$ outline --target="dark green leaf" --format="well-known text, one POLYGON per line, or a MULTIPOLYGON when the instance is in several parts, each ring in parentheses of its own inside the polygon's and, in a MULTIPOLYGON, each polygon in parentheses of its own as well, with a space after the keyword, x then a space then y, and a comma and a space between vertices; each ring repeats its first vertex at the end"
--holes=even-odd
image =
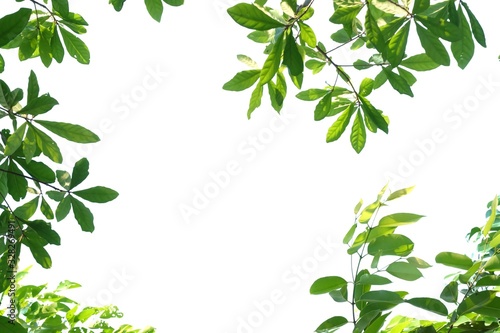
POLYGON ((31 15, 32 10, 27 8, 20 8, 17 12, 7 15, 3 16, 0 20, 0 47, 4 46, 15 38, 23 31, 27 24, 31 15))
POLYGON ((0 331, 2 332, 17 333, 28 333, 28 330, 21 325, 17 320, 13 324, 10 318, 2 316, 0 316, 0 331))
POLYGON ((456 281, 451 281, 444 287, 440 295, 440 298, 447 302, 452 303, 456 303, 458 299, 458 282, 456 281))
POLYGON ((303 72, 304 68, 304 62, 301 54, 300 53, 292 33, 288 33, 286 39, 286 43, 284 48, 283 59, 283 65, 287 66, 291 75, 297 76, 303 72))
POLYGON ((26 130, 27 124, 25 121, 14 133, 10 135, 5 146, 4 154, 7 156, 14 154, 17 149, 21 146, 24 136, 26 130))
POLYGON ((39 88, 38 81, 36 75, 32 70, 30 73, 28 84, 27 95, 27 100, 28 104, 34 100, 39 96, 39 88))
POLYGON ((47 191, 45 194, 50 198, 55 201, 59 202, 63 199, 66 194, 65 192, 55 191, 47 191))
POLYGON ((166 3, 171 6, 180 6, 184 4, 184 0, 162 0, 166 3))
POLYGON ((71 196, 70 195, 71 200, 71 204, 73 208, 74 217, 78 222, 81 227, 82 231, 90 232, 94 232, 93 214, 91 212, 82 202, 71 196))
POLYGON ((65 52, 58 32, 58 28, 56 25, 51 40, 51 46, 53 59, 55 59, 60 64, 63 60, 64 56, 64 52, 65 52))
POLYGON ((161 20, 162 15, 163 11, 163 4, 162 0, 144 0, 148 12, 152 18, 158 22, 162 21, 161 20))
POLYGON ((386 120, 382 115, 365 97, 361 96, 359 96, 361 102, 361 106, 366 116, 369 117, 372 122, 380 129, 386 133, 388 133, 388 124, 386 120))
POLYGON ((21 109, 18 113, 23 114, 30 114, 34 116, 39 115, 45 113, 49 111, 56 105, 58 105, 58 101, 53 98, 48 94, 45 94, 31 100, 25 107, 21 109))
POLYGON ((60 31, 67 51, 71 57, 75 58, 79 63, 85 64, 89 64, 90 60, 90 53, 87 46, 81 39, 64 29, 64 28, 60 27, 60 31))
POLYGON ((461 1, 461 3, 466 10, 467 13, 469 18, 472 30, 473 35, 476 40, 481 46, 486 47, 486 43, 484 31, 479 22, 468 6, 465 2, 461 1))
POLYGON ((471 295, 463 300, 459 305, 457 309, 457 315, 461 315, 472 312, 485 306, 489 303, 494 300, 496 292, 494 291, 482 291, 471 295))
POLYGON ((59 203, 56 209, 56 220, 59 221, 63 220, 69 213, 71 209, 71 200, 70 196, 65 196, 59 203))
POLYGON ((35 122, 41 125, 50 131, 70 141, 81 143, 94 143, 100 140, 98 136, 91 131, 79 125, 72 124, 61 122, 57 122, 42 120, 35 120, 35 122))
POLYGON ((89 173, 89 161, 85 158, 83 158, 76 162, 72 172, 71 179, 69 187, 69 189, 73 189, 74 188, 80 184, 88 177, 89 173))
POLYGON ((401 94, 404 94, 413 97, 414 95, 412 91, 410 86, 406 80, 399 75, 395 73, 391 70, 387 68, 383 68, 384 72, 385 73, 388 80, 392 87, 401 94))
POLYGON ((61 245, 60 241, 61 241, 60 237, 57 232, 53 230, 51 224, 41 220, 36 220, 34 221, 27 221, 26 224, 30 226, 32 229, 36 231, 36 233, 50 244, 57 245, 61 245))
POLYGON ((430 0, 415 0, 412 11, 413 14, 417 14, 421 13, 429 8, 430 4, 430 0))
POLYGON ((127 0, 109 0, 109 3, 113 5, 114 9, 119 12, 120 11, 122 10, 124 3, 127 0))
POLYGON ((385 53, 386 48, 385 39, 379 27, 375 18, 371 14, 371 10, 372 6, 369 6, 369 10, 367 10, 365 17, 365 26, 366 32, 368 39, 375 47, 380 53, 385 53))
POLYGON ((490 286, 500 286, 500 276, 494 275, 488 275, 479 279, 476 284, 477 287, 490 286))
POLYGON ((72 179, 71 181, 71 176, 67 171, 57 170, 56 173, 58 182, 64 189, 69 190, 72 179))
POLYGON ((462 38, 462 34, 459 28, 454 24, 441 18, 432 17, 416 14, 415 19, 422 23, 425 27, 435 35, 443 39, 451 42, 460 40, 462 38))
POLYGON ((75 191, 72 193, 88 201, 98 203, 105 203, 113 200, 119 196, 117 192, 109 188, 101 186, 98 186, 83 190, 75 191))
POLYGON ((255 84, 259 78, 261 70, 247 70, 238 73, 229 81, 223 85, 223 90, 234 91, 241 91, 251 87, 255 84))
POLYGON ((448 53, 446 49, 439 39, 433 34, 429 31, 417 24, 416 27, 420 42, 426 53, 433 61, 440 65, 449 66, 450 64, 450 58, 448 53))
POLYGON ((371 285, 384 285, 392 283, 388 278, 373 274, 368 274, 364 275, 360 278, 358 283, 360 284, 371 285))
POLYGON ((36 161, 32 161, 28 164, 25 159, 17 158, 14 160, 34 178, 38 181, 46 183, 53 183, 56 179, 54 171, 52 169, 42 162, 36 161))
POLYGON ((42 213, 46 218, 50 220, 54 219, 54 213, 52 209, 45 199, 43 196, 40 209, 42 213))
POLYGON ((414 298, 404 301, 416 307, 424 309, 442 316, 446 316, 448 315, 448 311, 446 307, 443 303, 438 300, 431 298, 424 297, 420 297, 418 298, 414 298))
POLYGON ((464 13, 463 12, 462 7, 459 7, 458 13, 459 21, 459 27, 462 33, 462 38, 459 40, 451 43, 451 50, 454 57, 457 62, 458 66, 462 69, 466 67, 472 58, 474 54, 474 42, 470 28, 464 13))
POLYGON ((250 29, 259 30, 269 30, 275 28, 284 27, 284 24, 274 19, 255 6, 250 4, 240 3, 232 7, 227 10, 228 13, 235 22, 242 26, 250 29))
POLYGON ((28 184, 26 179, 23 173, 13 161, 10 161, 9 166, 9 172, 7 175, 7 179, 8 189, 9 193, 15 201, 18 201, 26 196, 28 184))
POLYGON ((375 291, 371 291, 367 292, 362 295, 361 294, 360 300, 363 301, 381 303, 399 304, 403 302, 403 300, 399 294, 395 292, 383 290, 379 290, 375 291))
POLYGON ((57 163, 62 163, 62 155, 59 148, 54 140, 48 136, 48 135, 31 125, 30 124, 30 128, 33 129, 34 133, 36 137, 37 146, 41 149, 42 153, 53 161, 57 163))
POLYGON ((26 220, 30 219, 35 213, 38 207, 39 200, 39 196, 36 196, 35 198, 29 201, 18 207, 14 210, 14 214, 21 219, 26 220))
POLYGON ((347 319, 341 316, 335 316, 328 319, 321 324, 315 331, 316 332, 321 333, 325 332, 332 333, 339 329, 341 327, 348 323, 347 319))

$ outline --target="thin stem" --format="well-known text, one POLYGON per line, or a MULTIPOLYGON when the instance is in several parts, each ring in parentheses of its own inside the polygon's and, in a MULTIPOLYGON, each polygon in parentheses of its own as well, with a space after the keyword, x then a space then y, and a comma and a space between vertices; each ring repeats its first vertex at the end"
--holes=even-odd
POLYGON ((62 192, 66 192, 65 190, 58 188, 46 182, 41 181, 33 177, 22 174, 8 170, 7 170, 0 168, 0 172, 3 172, 11 174, 28 179, 32 180, 45 185, 57 191, 62 192))
POLYGON ((343 43, 330 50, 326 52, 326 54, 330 53, 352 42, 353 41, 354 41, 362 36, 362 33, 359 34, 351 38, 350 39, 350 40, 343 43))

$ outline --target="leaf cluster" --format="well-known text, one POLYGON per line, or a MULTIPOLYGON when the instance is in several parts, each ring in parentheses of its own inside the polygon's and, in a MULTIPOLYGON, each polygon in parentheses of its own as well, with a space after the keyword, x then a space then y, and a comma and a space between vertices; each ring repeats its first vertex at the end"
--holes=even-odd
POLYGON ((313 27, 307 22, 314 15, 313 0, 299 6, 295 0, 282 0, 279 10, 265 5, 268 1, 260 0, 251 4, 240 3, 228 9, 228 13, 236 23, 252 31, 247 37, 254 42, 265 45, 264 52, 266 59, 261 66, 247 56, 239 55, 238 59, 252 68, 236 74, 233 78, 223 85, 223 90, 240 91, 253 87, 247 114, 249 118, 254 110, 260 108, 265 86, 272 106, 278 113, 282 109, 287 93, 286 76, 299 91, 296 97, 305 101, 315 101, 314 120, 319 121, 331 116, 336 118, 327 132, 326 142, 337 141, 351 125, 350 144, 358 154, 365 146, 368 132, 375 133, 379 130, 388 134, 389 119, 381 110, 373 105, 368 98, 371 93, 388 83, 398 93, 413 97, 412 87, 417 81, 416 72, 434 70, 440 66, 450 66, 450 51, 460 68, 464 69, 473 57, 476 43, 486 48, 485 34, 479 22, 465 1, 446 0, 431 4, 429 0, 368 0, 333 0, 333 14, 329 20, 335 27, 328 43, 319 41, 313 27), (333 74, 327 74, 326 87, 302 89, 306 69, 311 71, 313 75, 321 72, 327 67, 333 68, 333 74), (367 50, 372 56, 341 65, 336 59, 336 51, 348 46, 354 55, 357 50, 367 50), (353 82, 348 72, 354 70, 373 73, 358 83, 353 82), (407 46, 412 39, 417 39, 422 47, 419 52, 410 55, 407 46))
POLYGON ((417 222, 424 216, 411 213, 395 213, 377 218, 380 209, 387 206, 389 202, 411 192, 413 188, 402 189, 388 194, 386 185, 380 192, 374 202, 364 206, 362 199, 355 208, 355 222, 344 237, 343 242, 348 246, 347 253, 351 258, 351 279, 346 279, 340 276, 328 276, 317 279, 310 288, 310 294, 329 294, 335 302, 349 304, 352 314, 351 320, 341 316, 333 316, 319 325, 315 332, 333 332, 346 325, 351 323, 353 333, 370 332, 398 333, 406 332, 500 332, 500 299, 497 295, 500 291, 500 256, 499 252, 500 236, 500 219, 497 214, 498 197, 494 198, 487 213, 488 219, 484 227, 474 227, 467 236, 468 240, 477 242, 477 252, 471 256, 452 252, 441 252, 436 255, 434 262, 460 270, 447 278, 451 280, 445 286, 440 294, 439 299, 426 296, 420 297, 410 297, 410 292, 399 290, 391 290, 387 287, 392 284, 394 278, 414 284, 423 277, 422 270, 432 266, 424 260, 411 255, 415 245, 409 237, 395 231, 400 227, 417 222), (407 304, 429 312, 443 320, 426 320, 392 313, 399 304, 407 304))

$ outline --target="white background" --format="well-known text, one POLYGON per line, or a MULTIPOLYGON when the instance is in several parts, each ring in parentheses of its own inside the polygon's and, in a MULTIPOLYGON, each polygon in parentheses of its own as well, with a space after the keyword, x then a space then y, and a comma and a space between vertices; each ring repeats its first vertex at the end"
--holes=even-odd
MULTIPOLYGON (((454 65, 428 73, 417 73, 418 82, 413 88, 416 98, 401 96, 387 85, 374 93, 371 101, 391 118, 390 135, 369 133, 366 147, 359 156, 351 149, 347 134, 336 143, 325 144, 325 134, 332 121, 313 121, 314 103, 295 100, 296 89, 289 82, 289 97, 280 115, 276 114, 264 94, 263 106, 255 111, 250 121, 245 118, 250 90, 238 94, 220 89, 236 72, 248 69, 235 58, 241 52, 263 63, 262 47, 244 38, 249 31, 235 24, 224 12, 235 0, 192 1, 179 8, 166 7, 161 25, 149 18, 143 3, 128 1, 120 14, 104 1, 72 4, 71 10, 82 14, 89 23, 89 32, 82 37, 91 50, 91 64, 84 67, 66 55, 65 62, 44 69, 37 58, 18 65, 14 53, 1 51, 8 63, 2 78, 11 85, 25 88, 30 69, 36 70, 42 92, 50 92, 61 104, 44 118, 81 124, 98 133, 103 141, 91 147, 60 143, 67 160, 62 167, 70 171, 77 158, 89 157, 91 174, 84 186, 104 185, 120 191, 120 197, 110 204, 90 206, 95 216, 96 232, 84 235, 72 217, 53 226, 62 235, 62 246, 50 248, 54 266, 48 271, 34 265, 26 282, 54 286, 64 278, 81 283, 84 287, 67 294, 87 305, 117 304, 125 314, 124 321, 137 326, 153 325, 160 332, 311 332, 326 318, 346 312, 326 296, 312 296, 307 293, 312 282, 323 275, 348 275, 349 265, 341 240, 353 221, 353 208, 362 196, 368 204, 387 182, 389 173, 396 178, 390 189, 416 185, 413 194, 392 204, 385 213, 400 211, 427 215, 420 223, 400 230, 416 242, 415 254, 434 264, 434 255, 443 250, 465 251, 464 237, 471 227, 484 224, 485 205, 498 191, 497 131, 500 118, 498 112, 500 84, 498 26, 492 15, 500 9, 495 0, 469 3, 487 34, 488 50, 476 45, 476 56, 464 72, 454 65), (185 219, 180 212, 181 205, 193 206, 197 191, 203 191, 228 164, 238 170, 198 214, 185 219), (330 242, 330 254, 320 245, 330 242), (429 143, 437 130, 438 142, 429 143), (250 148, 255 137, 259 148, 250 148), (128 95, 133 104, 125 104, 128 95), (150 74, 156 72, 156 82, 150 74)), ((332 6, 318 3, 312 26, 327 46, 329 35, 338 28, 327 21, 332 6)), ((438 296, 446 273, 437 269, 419 281, 418 296, 438 296)), ((306 76, 304 88, 319 87, 334 80, 334 71, 329 68, 316 77, 306 76)), ((338 52, 337 59, 351 61, 368 55, 338 52)), ((26 250, 20 267, 34 262, 26 250)), ((407 315, 427 315, 412 309, 407 315)), ((411 288, 402 283, 394 289, 411 288)))

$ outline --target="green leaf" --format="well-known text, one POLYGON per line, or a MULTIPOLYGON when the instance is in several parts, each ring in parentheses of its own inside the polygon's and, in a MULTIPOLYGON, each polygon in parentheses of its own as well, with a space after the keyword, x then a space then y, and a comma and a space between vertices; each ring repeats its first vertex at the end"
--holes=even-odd
POLYGON ((71 209, 71 200, 70 196, 65 196, 59 203, 56 209, 56 220, 59 221, 63 220, 69 213, 71 209))
POLYGON ((452 42, 460 40, 463 36, 459 28, 454 24, 444 19, 440 18, 431 17, 417 14, 414 18, 421 23, 430 31, 436 36, 448 41, 452 42))
POLYGON ((429 71, 434 69, 440 66, 440 64, 439 64, 434 61, 425 53, 421 54, 415 55, 405 59, 401 62, 401 66, 417 71, 429 71))
POLYGON ((51 224, 41 220, 36 220, 34 221, 27 221, 26 224, 30 226, 36 233, 50 244, 56 245, 60 245, 61 241, 60 237, 57 233, 57 232, 53 230, 51 224))
POLYGON ((485 264, 483 268, 487 271, 500 271, 500 254, 495 254, 497 255, 492 256, 485 264))
POLYGON ((330 112, 332 101, 332 97, 333 91, 331 91, 325 95, 319 102, 316 106, 314 113, 314 120, 317 121, 324 119, 328 114, 330 112))
POLYGON ((365 16, 365 25, 366 35, 368 39, 375 47, 380 53, 384 54, 386 50, 386 45, 384 36, 377 23, 376 19, 372 16, 371 11, 372 6, 369 6, 365 16))
POLYGON ((5 69, 5 61, 2 55, 0 53, 0 73, 3 73, 5 69))
POLYGON ((410 264, 406 262, 393 262, 388 266, 386 271, 390 274, 401 279, 408 281, 415 281, 423 276, 419 269, 410 264))
POLYGON ((424 216, 416 214, 408 213, 397 213, 389 215, 383 217, 379 222, 379 226, 390 227, 395 227, 414 223, 420 220, 424 216))
POLYGON ((237 73, 232 79, 224 84, 223 87, 224 90, 233 91, 241 91, 249 88, 255 84, 260 77, 261 69, 257 70, 248 70, 237 73))
POLYGON ((327 293, 334 290, 339 289, 347 285, 347 281, 341 277, 337 276, 330 276, 324 277, 318 279, 314 282, 310 288, 310 293, 315 295, 327 293))
POLYGON ((48 94, 45 94, 33 99, 23 108, 17 113, 22 114, 29 114, 34 116, 38 115, 43 114, 49 111, 56 105, 58 105, 58 101, 53 98, 48 94))
POLYGON ((42 213, 46 218, 50 220, 54 219, 54 213, 52 209, 43 196, 42 195, 42 200, 41 204, 40 209, 42 213))
POLYGON ((498 195, 497 196, 496 194, 491 203, 491 213, 483 229, 482 233, 485 237, 490 231, 492 226, 495 221, 497 215, 498 195))
POLYGON ((35 73, 34 73, 31 69, 28 83, 27 96, 27 100, 28 104, 34 100, 39 96, 39 87, 37 78, 35 73))
POLYGON ((381 129, 383 132, 388 133, 388 125, 387 121, 382 115, 365 97, 361 96, 359 96, 359 98, 361 102, 361 106, 366 116, 375 124, 376 124, 377 128, 381 129))
POLYGON ((378 290, 376 291, 370 291, 363 294, 360 298, 361 301, 373 302, 380 303, 399 304, 403 302, 403 300, 399 294, 395 292, 383 290, 378 290))
POLYGON ((37 146, 39 147, 43 154, 53 161, 53 162, 60 163, 62 162, 62 155, 59 148, 54 140, 48 136, 48 135, 31 125, 30 124, 30 128, 34 130, 33 131, 36 137, 37 146))
POLYGON ((91 131, 79 125, 61 122, 57 122, 42 120, 35 120, 35 122, 41 125, 47 129, 55 134, 64 138, 70 141, 80 143, 94 143, 100 141, 99 137, 91 131))
POLYGON ((430 0, 415 0, 412 11, 412 14, 418 14, 423 12, 429 8, 430 4, 430 0))
POLYGON ((482 291, 473 294, 462 301, 459 305, 457 309, 457 313, 459 316, 468 313, 472 312, 485 306, 492 301, 495 297, 496 291, 482 291))
POLYGON ((404 57, 410 29, 410 22, 407 22, 403 27, 396 32, 388 42, 387 51, 387 59, 393 68, 396 68, 401 62, 404 57))
POLYGON ((261 104, 261 102, 263 94, 263 85, 259 84, 257 84, 251 95, 249 106, 249 108, 247 112, 247 116, 249 120, 251 116, 251 115, 255 109, 259 107, 261 104))
POLYGON ((489 316, 494 318, 498 318, 498 312, 500 308, 500 298, 496 296, 493 300, 482 306, 475 309, 474 310, 475 313, 485 316, 489 316))
POLYGON ((28 330, 21 325, 17 320, 16 320, 13 325, 12 322, 10 318, 2 316, 0 316, 0 331, 2 332, 17 333, 28 333, 28 330))
POLYGON ((320 325, 318 327, 315 331, 316 332, 321 333, 325 332, 332 333, 334 332, 349 322, 348 321, 347 319, 341 316, 335 316, 330 318, 325 321, 320 325))
POLYGON ((105 203, 114 200, 118 196, 118 192, 106 187, 100 186, 96 186, 85 190, 73 191, 72 193, 88 201, 98 203, 105 203))
POLYGON ((411 186, 411 187, 401 189, 393 192, 388 196, 387 201, 390 201, 398 198, 408 194, 413 190, 415 186, 411 186))
POLYGON ((413 97, 414 95, 412 91, 410 86, 406 80, 399 75, 395 73, 391 70, 387 68, 383 68, 384 73, 385 73, 388 80, 392 87, 401 94, 404 94, 413 97))
POLYGON ((80 184, 88 177, 89 173, 89 161, 85 158, 83 158, 76 162, 72 172, 71 179, 68 189, 72 189, 79 185, 80 184))
POLYGON ((474 54, 474 42, 470 28, 464 13, 460 5, 458 12, 459 18, 459 27, 462 33, 462 38, 459 40, 451 43, 451 50, 454 57, 457 62, 458 66, 462 69, 466 67, 472 58, 474 54))
POLYGON ((433 267, 425 261, 417 257, 409 257, 405 259, 407 260, 407 262, 418 268, 423 268, 423 269, 431 267, 433 267))
POLYGON ((305 101, 311 101, 316 100, 324 96, 332 90, 320 89, 316 89, 312 88, 314 89, 310 89, 303 91, 300 92, 295 96, 299 99, 305 101))
POLYGON ((442 316, 446 316, 448 315, 448 311, 445 305, 440 301, 432 298, 425 297, 421 297, 417 298, 414 298, 407 300, 404 301, 414 306, 437 314, 442 316))
POLYGON ((64 198, 66 193, 65 192, 55 191, 51 190, 53 191, 47 191, 45 194, 51 199, 55 201, 60 202, 64 198))
POLYGON ((325 67, 326 63, 327 62, 321 61, 320 61, 313 59, 309 59, 311 60, 306 61, 305 66, 312 71, 312 74, 316 74, 318 73, 325 67))
POLYGON ((494 275, 488 275, 479 279, 476 284, 476 287, 493 286, 500 286, 500 276, 494 275))
POLYGON ((354 4, 356 5, 346 6, 340 6, 335 10, 333 14, 330 18, 330 22, 337 24, 351 24, 351 23, 356 17, 363 7, 365 5, 361 4, 354 4))
POLYGON ((351 131, 350 140, 352 146, 355 151, 359 154, 364 147, 366 142, 366 130, 362 116, 360 111, 358 110, 355 117, 351 131))
POLYGON ((486 43, 484 31, 479 22, 468 6, 465 2, 462 1, 460 2, 466 10, 467 13, 469 18, 472 30, 473 35, 476 40, 481 46, 486 47, 486 43))
POLYGON ((36 262, 46 269, 51 268, 52 264, 52 261, 50 256, 44 247, 35 245, 36 244, 30 244, 29 241, 26 241, 27 245, 31 251, 32 255, 36 262))
POLYGON ((7 156, 11 155, 21 146, 24 136, 26 130, 27 124, 25 121, 14 133, 10 135, 5 146, 4 154, 7 156))
POLYGON ((38 207, 39 200, 39 196, 36 196, 35 198, 29 201, 18 207, 14 210, 14 214, 21 219, 26 220, 30 219, 35 213, 38 207))
POLYGON ((27 163, 24 159, 16 158, 15 161, 33 177, 38 181, 48 183, 53 183, 56 177, 52 169, 42 162, 34 161, 27 163))
MULTIPOLYGON (((243 63, 254 69, 259 69, 259 67, 257 63, 254 60, 249 57, 245 55, 239 54, 238 56, 237 54, 237 59, 243 63)), ((227 88, 226 90, 228 90, 227 88)))
POLYGON ((282 93, 278 90, 276 85, 273 81, 269 81, 267 84, 268 88, 268 92, 270 97, 272 107, 279 113, 283 105, 283 97, 282 93))
POLYGON ((64 52, 65 52, 58 32, 58 28, 57 24, 54 28, 54 31, 50 42, 51 46, 53 59, 55 59, 60 64, 63 60, 64 56, 64 52))
POLYGON ((315 34, 313 30, 310 26, 299 20, 298 22, 300 30, 300 39, 310 47, 315 48, 317 43, 317 39, 315 34))
POLYGON ((4 46, 15 38, 23 31, 27 24, 31 15, 32 10, 27 8, 20 8, 17 12, 3 16, 0 20, 0 47, 4 46))
POLYGON ((90 53, 86 45, 80 38, 76 36, 64 29, 64 28, 60 27, 60 31, 63 39, 63 41, 67 51, 71 57, 75 58, 79 63, 84 64, 89 64, 90 60, 90 53))
POLYGON ((373 256, 378 255, 382 256, 391 255, 402 257, 409 255, 413 250, 414 244, 409 238, 403 235, 395 234, 391 234, 387 235, 383 235, 373 240, 368 246, 368 253, 373 256))
POLYGON ((447 302, 452 303, 456 303, 458 299, 458 292, 459 294, 458 287, 458 282, 456 281, 451 281, 444 287, 440 295, 440 298, 447 302))
POLYGON ((348 244, 352 239, 356 230, 357 226, 356 222, 355 225, 354 223, 346 234, 343 239, 343 244, 348 244))
POLYGON ((29 127, 24 140, 23 143, 23 151, 26 161, 26 163, 30 163, 37 150, 36 137, 34 130, 30 127, 29 127))
POLYGON ((93 215, 91 212, 82 202, 71 196, 70 197, 71 203, 73 210, 74 216, 83 231, 89 232, 93 232, 95 228, 93 221, 93 215))
POLYGON ((472 277, 475 276, 481 266, 482 263, 480 261, 476 261, 464 274, 459 274, 458 279, 461 283, 467 284, 472 277))
POLYGON ((144 0, 148 12, 152 18, 158 22, 162 21, 161 20, 162 15, 163 11, 163 5, 162 0, 144 0))
POLYGON ((9 193, 15 201, 18 201, 26 196, 28 184, 26 179, 23 173, 13 161, 10 161, 8 169, 9 173, 7 175, 7 181, 8 189, 9 193))
POLYGON ((398 67, 397 70, 400 76, 407 82, 409 86, 412 86, 417 80, 415 76, 410 72, 406 70, 401 67, 398 67))
POLYGON ((368 274, 361 276, 361 277, 358 282, 359 284, 372 285, 384 285, 392 283, 388 278, 374 274, 368 274))
POLYGON ((451 252, 441 252, 436 256, 435 260, 437 264, 438 263, 451 267, 467 270, 473 265, 473 261, 468 257, 464 255, 451 252))
POLYGON ((440 65, 446 66, 450 66, 450 58, 448 53, 446 49, 439 39, 429 31, 422 27, 418 24, 416 24, 417 33, 419 37, 420 42, 426 53, 433 61, 440 65))
POLYGON ((69 13, 69 9, 68 0, 53 0, 52 2, 53 10, 57 12, 62 16, 64 17, 68 15, 69 13))
POLYGON ((365 97, 369 95, 370 95, 373 90, 374 84, 374 80, 370 78, 364 78, 360 85, 359 89, 359 93, 360 95, 365 97))
POLYGON ((58 182, 64 189, 69 190, 70 188, 71 180, 72 182, 71 176, 67 171, 57 170, 56 173, 58 182))
POLYGON ((228 13, 235 22, 244 27, 255 30, 271 30, 269 29, 284 27, 284 24, 274 19, 255 6, 250 4, 240 3, 232 7, 227 10, 228 13))
POLYGON ((259 84, 263 85, 270 81, 274 77, 278 70, 280 66, 281 62, 281 58, 283 54, 284 49, 283 47, 284 41, 283 35, 278 35, 276 41, 267 58, 264 64, 260 74, 260 80, 259 84))
POLYGON ((359 219, 358 220, 359 223, 367 223, 371 218, 373 214, 380 206, 380 203, 381 202, 377 201, 373 203, 364 208, 360 215, 359 219))
POLYGON ((283 65, 287 66, 289 70, 290 74, 295 76, 299 75, 303 72, 304 68, 304 62, 301 54, 300 53, 292 33, 291 32, 287 34, 286 41, 284 48, 283 59, 283 65))
POLYGON ((180 6, 184 4, 184 0, 162 0, 166 3, 171 6, 178 7, 176 6, 180 6))
POLYGON ((326 142, 332 142, 338 140, 345 131, 347 127, 354 112, 354 103, 351 103, 336 120, 329 129, 327 133, 326 142))

